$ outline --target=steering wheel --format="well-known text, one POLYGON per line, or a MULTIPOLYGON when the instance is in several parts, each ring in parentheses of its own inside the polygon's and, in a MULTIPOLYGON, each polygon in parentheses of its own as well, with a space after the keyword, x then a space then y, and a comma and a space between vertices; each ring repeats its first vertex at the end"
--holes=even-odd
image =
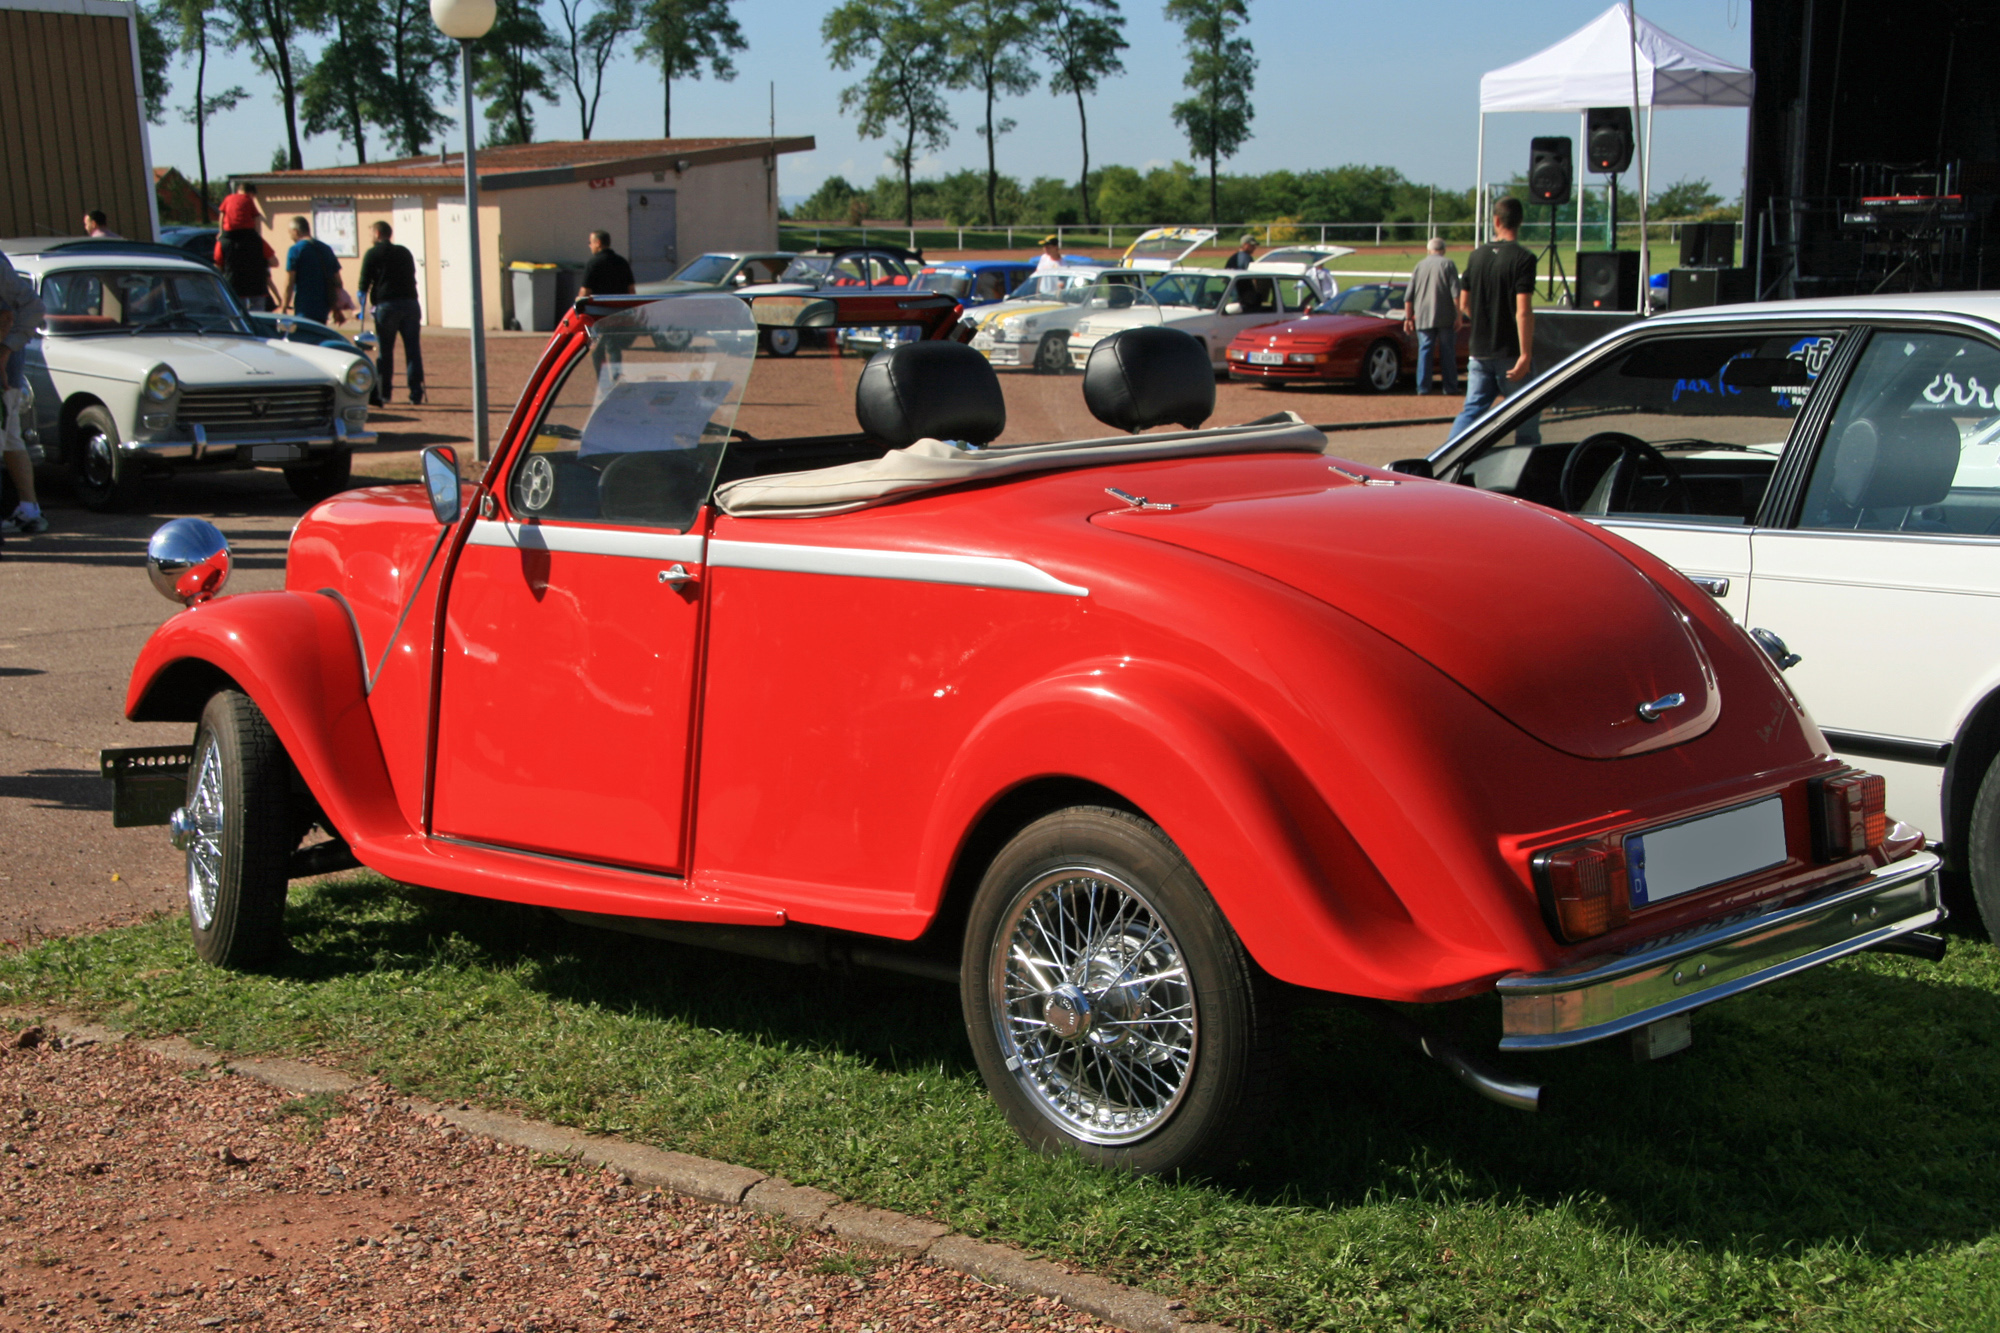
POLYGON ((1558 492, 1564 510, 1571 513, 1582 512, 1582 498, 1572 494, 1582 459, 1595 450, 1610 448, 1619 451, 1610 466, 1614 477, 1607 493, 1605 509, 1594 512, 1604 513, 1620 511, 1629 500, 1633 483, 1640 474, 1640 465, 1650 464, 1666 478, 1668 488, 1667 505, 1660 512, 1690 514, 1694 512, 1692 495, 1678 470, 1658 449, 1635 436, 1623 432, 1605 431, 1589 436, 1572 447, 1565 458, 1559 479, 1558 492), (1626 459, 1632 459, 1635 465, 1627 470, 1626 459))

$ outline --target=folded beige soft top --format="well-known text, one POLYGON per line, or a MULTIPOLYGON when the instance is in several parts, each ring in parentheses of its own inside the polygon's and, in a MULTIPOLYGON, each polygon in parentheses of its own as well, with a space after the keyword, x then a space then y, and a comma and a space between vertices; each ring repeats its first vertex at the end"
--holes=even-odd
POLYGON ((1289 412, 1237 427, 1013 446, 978 448, 927 438, 877 459, 793 473, 745 478, 722 486, 715 494, 718 507, 731 516, 804 517, 854 510, 925 491, 1033 471, 1192 456, 1278 452, 1323 452, 1328 441, 1323 433, 1289 412))

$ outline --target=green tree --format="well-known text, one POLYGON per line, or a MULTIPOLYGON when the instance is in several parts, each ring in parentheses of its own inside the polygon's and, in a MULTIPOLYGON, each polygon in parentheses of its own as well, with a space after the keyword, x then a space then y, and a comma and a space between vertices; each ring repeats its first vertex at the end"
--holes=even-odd
POLYGON ((730 0, 642 0, 638 56, 660 66, 663 84, 663 137, 671 138, 672 84, 677 78, 701 79, 704 67, 719 81, 731 81, 737 76, 732 56, 749 47, 729 9, 730 0))
POLYGON ((1217 184, 1220 160, 1234 155, 1248 137, 1254 112, 1247 95, 1252 91, 1257 63, 1248 39, 1235 34, 1248 20, 1248 0, 1166 0, 1165 15, 1181 26, 1189 65, 1182 84, 1197 95, 1174 106, 1171 114, 1187 136, 1195 157, 1207 159, 1210 185, 1209 221, 1218 221, 1217 184))
POLYGON ((301 112, 307 135, 331 133, 354 148, 358 163, 367 163, 367 126, 378 119, 395 94, 389 80, 389 60, 383 10, 372 0, 322 0, 330 37, 300 81, 301 112))
POLYGON ((320 31, 326 22, 321 0, 221 0, 221 11, 226 17, 224 40, 230 50, 248 47, 254 64, 271 78, 284 113, 286 136, 284 169, 297 170, 303 167, 299 130, 300 76, 306 64, 297 46, 302 37, 320 31))
POLYGON ((554 42, 540 11, 539 0, 498 0, 494 27, 474 44, 474 87, 487 101, 488 145, 524 144, 534 141, 534 110, 531 99, 538 97, 553 104, 557 99, 545 57, 554 42))
POLYGON ((822 35, 835 68, 845 71, 867 65, 862 80, 840 91, 840 110, 856 114, 860 133, 869 138, 887 138, 892 124, 901 126, 902 144, 889 155, 902 170, 905 225, 914 226, 913 162, 919 146, 930 152, 944 147, 955 124, 941 97, 937 72, 949 61, 948 36, 930 5, 914 0, 845 0, 822 22, 822 35))
POLYGON ((387 58, 387 86, 375 108, 376 121, 387 139, 402 156, 417 156, 455 123, 453 118, 438 108, 439 99, 448 101, 457 88, 458 45, 439 31, 430 15, 427 0, 378 0, 387 58))
POLYGON ((175 47, 172 19, 166 15, 147 10, 143 5, 135 5, 143 100, 146 119, 150 124, 164 123, 167 99, 171 91, 167 72, 175 47))
POLYGON ((1051 93, 1076 97, 1083 154, 1078 189, 1084 224, 1092 222, 1087 120, 1085 98, 1106 77, 1123 73, 1124 67, 1118 53, 1129 46, 1121 34, 1125 22, 1116 0, 1039 0, 1033 19, 1036 44, 1052 66, 1049 83, 1051 93))
POLYGON ((958 0, 943 7, 951 62, 948 87, 979 90, 984 100, 984 123, 974 131, 985 140, 988 161, 986 175, 986 221, 990 226, 998 221, 996 138, 1017 128, 1012 118, 995 119, 995 104, 1000 95, 1025 95, 1040 79, 1028 60, 1032 49, 1026 41, 1033 17, 1030 0, 958 0))
MULTIPOLYGON (((1652 197, 1651 214, 1663 220, 1695 219, 1715 209, 1724 202, 1714 191, 1706 178, 1685 178, 1656 192, 1652 197)), ((1636 219, 1636 212, 1630 216, 1636 219)))
POLYGON ((569 84, 577 99, 583 140, 591 139, 601 97, 605 70, 622 45, 624 38, 638 27, 635 0, 556 0, 561 16, 551 51, 551 66, 558 78, 569 84))
POLYGON ((214 10, 213 0, 162 0, 154 14, 162 36, 171 47, 194 66, 195 79, 192 100, 181 112, 183 120, 195 129, 203 224, 211 218, 210 188, 206 162, 205 127, 214 116, 232 109, 249 95, 241 86, 233 86, 213 95, 206 92, 206 67, 208 55, 208 24, 214 10))

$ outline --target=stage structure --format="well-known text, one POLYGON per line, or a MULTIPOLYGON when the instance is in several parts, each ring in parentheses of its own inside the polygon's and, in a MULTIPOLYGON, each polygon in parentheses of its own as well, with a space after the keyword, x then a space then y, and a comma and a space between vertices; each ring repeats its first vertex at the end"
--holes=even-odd
POLYGON ((1901 0, 1893 6, 1838 0, 1759 0, 1751 7, 1753 68, 1757 76, 1748 168, 1746 254, 1762 298, 1843 295, 1879 291, 2000 289, 2000 84, 1991 75, 2000 50, 2000 7, 1988 0, 1901 0))

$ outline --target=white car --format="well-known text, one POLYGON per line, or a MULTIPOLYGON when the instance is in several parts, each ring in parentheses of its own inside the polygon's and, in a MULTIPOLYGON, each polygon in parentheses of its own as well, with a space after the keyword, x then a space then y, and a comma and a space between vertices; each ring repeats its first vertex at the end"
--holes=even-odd
POLYGON ((37 283, 47 314, 39 339, 29 343, 26 364, 35 404, 35 422, 45 453, 70 469, 80 501, 97 510, 131 504, 150 475, 191 468, 280 467, 297 496, 311 503, 346 486, 354 446, 374 441, 367 424, 368 398, 376 376, 366 357, 302 342, 272 341, 253 328, 212 267, 145 243, 8 243, 6 247, 17 270, 37 283))
POLYGON ((1169 323, 1203 341, 1217 374, 1226 372, 1226 351, 1232 339, 1246 329, 1296 318, 1310 309, 1314 298, 1310 287, 1303 279, 1270 273, 1193 268, 1172 270, 1151 281, 1145 289, 1151 299, 1117 308, 1093 308, 1077 324, 1067 343, 1072 366, 1083 370, 1091 350, 1101 338, 1134 325, 1169 323))
POLYGON ((1113 283, 1140 286, 1150 275, 1137 269, 1094 266, 1062 266, 1031 275, 1004 301, 971 313, 976 331, 970 344, 997 367, 1031 367, 1045 373, 1060 373, 1068 368, 1067 341, 1071 332, 1087 311, 1087 294, 1096 284, 1113 283))
MULTIPOLYGON (((1988 928, 2000 939, 2000 570, 2000 295, 1936 293, 1713 308, 1645 319, 1579 353, 1503 403, 1453 443, 1398 468, 1518 496, 1592 519, 1677 567, 1761 636, 1836 753, 1888 778, 1887 812, 1942 841, 1949 867, 1967 875, 1988 928)), ((1560 651, 1564 627, 1547 625, 1550 651, 1560 651)))

